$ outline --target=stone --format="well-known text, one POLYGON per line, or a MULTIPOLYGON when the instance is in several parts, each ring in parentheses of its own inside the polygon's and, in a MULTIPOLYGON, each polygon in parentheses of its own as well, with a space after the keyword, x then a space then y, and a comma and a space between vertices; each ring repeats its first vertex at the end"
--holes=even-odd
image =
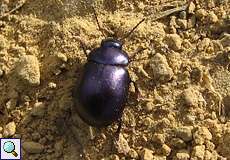
POLYGON ((202 105, 206 105, 206 102, 202 96, 202 94, 196 89, 191 87, 186 89, 185 89, 183 93, 182 92, 182 96, 184 100, 184 104, 188 107, 194 107, 194 108, 198 107, 202 105))
MULTIPOLYGON (((185 30, 186 28, 187 30, 187 20, 185 19, 177 19, 177 25, 181 27, 180 28, 185 30)), ((179 47, 179 46, 178 45, 178 47, 179 47)))
POLYGON ((186 150, 181 150, 177 152, 173 158, 173 160, 189 160, 190 158, 189 152, 186 150))
POLYGON ((16 131, 16 126, 15 122, 11 122, 7 124, 4 129, 3 136, 5 137, 9 137, 14 135, 16 131))
POLYGON ((129 145, 127 141, 122 134, 119 134, 119 139, 116 143, 115 146, 118 152, 118 153, 127 154, 129 153, 130 149, 129 145))
POLYGON ((168 34, 166 37, 166 41, 169 47, 176 51, 179 51, 180 50, 182 45, 180 44, 182 44, 182 40, 180 36, 177 34, 168 34))
POLYGON ((207 11, 204 9, 198 9, 195 14, 196 14, 196 16, 200 19, 201 19, 207 16, 207 11))
POLYGON ((15 71, 16 77, 27 85, 38 86, 40 83, 40 72, 38 59, 35 56, 31 55, 26 55, 21 58, 19 62, 16 66, 15 71))
POLYGON ((24 150, 28 153, 35 154, 35 153, 39 153, 43 152, 44 148, 45 150, 44 146, 39 143, 31 141, 27 141, 27 142, 22 143, 22 146, 24 150))
POLYGON ((172 138, 170 143, 171 145, 172 146, 176 148, 181 149, 185 148, 186 146, 185 142, 181 139, 179 138, 172 138))
POLYGON ((204 142, 208 140, 209 142, 212 138, 212 135, 208 129, 209 128, 203 127, 199 127, 195 132, 193 135, 193 137, 195 144, 199 144, 200 145, 204 144, 204 142))
POLYGON ((33 110, 32 108, 31 114, 32 116, 43 117, 45 113, 46 109, 45 104, 42 102, 36 102, 34 105, 33 110))
POLYGON ((209 22, 212 23, 217 23, 218 22, 218 18, 216 14, 212 11, 210 13, 209 11, 208 18, 209 22))
POLYGON ((162 55, 159 53, 158 53, 151 59, 150 66, 152 68, 152 72, 153 78, 155 81, 159 81, 163 83, 165 83, 172 79, 172 78, 174 74, 171 68, 170 68, 168 63, 166 57, 162 55))
POLYGON ((204 38, 202 41, 198 42, 197 47, 198 51, 205 51, 209 46, 211 42, 212 41, 208 38, 204 38))
POLYGON ((169 156, 171 152, 171 149, 168 145, 164 144, 163 144, 161 148, 161 151, 162 155, 167 156, 169 156))
POLYGON ((57 87, 56 83, 50 82, 49 84, 48 82, 48 87, 51 89, 55 89, 57 87))
POLYGON ((153 151, 149 149, 145 148, 141 151, 141 160, 153 160, 154 156, 153 158, 153 151))
POLYGON ((192 131, 191 127, 179 127, 181 128, 177 128, 175 132, 176 132, 177 137, 181 138, 182 139, 186 142, 191 141, 193 137, 192 136, 192 131))
POLYGON ((12 110, 16 108, 17 103, 17 99, 11 99, 6 103, 6 107, 8 110, 12 110))
POLYGON ((196 160, 194 159, 203 160, 204 159, 205 151, 205 146, 203 145, 197 145, 199 146, 195 146, 192 151, 192 154, 191 159, 193 159, 196 160))
POLYGON ((158 144, 161 145, 165 143, 165 135, 163 134, 154 134, 152 138, 152 140, 153 142, 158 144))
POLYGON ((147 102, 144 107, 145 111, 148 113, 152 111, 154 107, 154 104, 151 102, 147 102))
POLYGON ((188 13, 190 14, 194 14, 195 9, 196 7, 194 3, 192 2, 190 2, 188 9, 188 13))
POLYGON ((64 62, 67 62, 68 59, 65 54, 61 53, 57 53, 57 58, 64 62))
POLYGON ((208 140, 205 144, 206 148, 206 150, 213 151, 214 151, 215 147, 215 144, 213 142, 209 141, 208 140))
POLYGON ((181 11, 179 15, 181 19, 186 19, 187 15, 186 11, 181 11))
POLYGON ((4 75, 4 71, 0 68, 0 78, 4 75))
POLYGON ((130 158, 137 159, 138 159, 138 153, 136 152, 137 151, 131 148, 128 154, 130 158))
POLYGON ((204 159, 207 160, 212 160, 214 158, 212 153, 210 151, 206 150, 205 149, 204 159))

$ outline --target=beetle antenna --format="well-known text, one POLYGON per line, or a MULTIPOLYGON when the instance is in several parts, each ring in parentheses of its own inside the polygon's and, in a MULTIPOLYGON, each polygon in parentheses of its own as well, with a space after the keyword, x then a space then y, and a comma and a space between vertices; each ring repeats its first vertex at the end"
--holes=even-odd
POLYGON ((137 27, 145 21, 145 18, 144 18, 136 24, 125 36, 121 38, 121 42, 122 41, 131 35, 137 27))
POLYGON ((92 5, 92 9, 97 23, 99 29, 103 35, 105 37, 106 37, 105 33, 104 33, 102 28, 99 22, 98 18, 97 13, 94 7, 92 5))

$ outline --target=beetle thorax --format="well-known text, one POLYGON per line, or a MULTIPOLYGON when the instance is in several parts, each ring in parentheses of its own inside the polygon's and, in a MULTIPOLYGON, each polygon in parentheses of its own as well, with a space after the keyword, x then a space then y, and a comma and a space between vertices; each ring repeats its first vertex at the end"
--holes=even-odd
POLYGON ((122 44, 119 40, 108 38, 110 39, 106 39, 101 42, 101 46, 100 47, 96 49, 91 52, 88 58, 89 61, 93 61, 97 63, 108 65, 116 65, 127 66, 129 62, 129 58, 126 52, 122 50, 122 44))

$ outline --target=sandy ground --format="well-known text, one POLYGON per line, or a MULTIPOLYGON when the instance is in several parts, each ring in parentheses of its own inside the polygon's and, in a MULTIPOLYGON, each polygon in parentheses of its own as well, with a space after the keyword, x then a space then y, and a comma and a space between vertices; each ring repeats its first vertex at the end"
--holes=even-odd
POLYGON ((147 18, 126 41, 123 48, 131 57, 139 47, 148 48, 137 55, 135 59, 128 67, 131 77, 138 85, 141 91, 142 99, 136 100, 133 86, 130 87, 129 102, 126 106, 123 117, 123 124, 118 143, 112 144, 117 125, 115 124, 101 130, 93 129, 93 140, 88 125, 83 123, 75 112, 71 111, 77 105, 73 104, 72 90, 79 84, 80 77, 86 58, 79 42, 79 37, 86 43, 89 51, 100 45, 101 40, 105 38, 98 29, 91 7, 92 1, 68 0, 0 0, 0 7, 0 137, 21 137, 23 144, 23 160, 65 160, 90 159, 94 160, 107 159, 115 160, 126 159, 161 160, 165 159, 182 160, 221 160, 230 159, 230 35, 230 0, 194 0, 185 11, 180 11, 156 21, 153 17, 166 10, 183 5, 184 1, 162 0, 95 0, 94 5, 98 13, 98 18, 108 36, 120 37, 126 33, 143 18, 147 18), (4 15, 23 2, 26 2, 22 7, 7 15, 4 15))

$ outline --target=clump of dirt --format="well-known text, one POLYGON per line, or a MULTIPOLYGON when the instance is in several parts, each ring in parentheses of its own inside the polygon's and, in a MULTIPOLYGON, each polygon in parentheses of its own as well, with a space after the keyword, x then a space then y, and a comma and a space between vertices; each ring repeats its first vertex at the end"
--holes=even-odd
POLYGON ((228 0, 194 0, 189 2, 183 1, 161 0, 157 1, 145 0, 140 1, 130 0, 98 0, 94 1, 56 0, 26 0, 16 1, 2 0, 0 4, 0 131, 0 137, 22 138, 22 157, 27 160, 76 159, 141 159, 145 160, 162 159, 185 160, 208 159, 230 159, 230 82, 230 5, 228 0), (78 116, 73 110, 75 106, 73 102, 72 91, 79 83, 86 58, 81 46, 80 39, 87 44, 87 52, 100 45, 101 40, 106 37, 99 31, 93 14, 92 5, 94 5, 98 15, 99 22, 107 36, 121 37, 128 33, 143 17, 147 18, 126 40, 123 48, 131 56, 140 48, 147 48, 138 54, 128 68, 132 79, 137 83, 142 95, 141 100, 137 101, 132 97, 134 90, 132 85, 130 88, 129 102, 124 112, 120 138, 115 145, 112 143, 117 126, 115 124, 101 130, 91 129, 78 116), (189 4, 185 10, 180 10, 157 20, 153 20, 159 13, 183 5, 183 3, 189 4))

